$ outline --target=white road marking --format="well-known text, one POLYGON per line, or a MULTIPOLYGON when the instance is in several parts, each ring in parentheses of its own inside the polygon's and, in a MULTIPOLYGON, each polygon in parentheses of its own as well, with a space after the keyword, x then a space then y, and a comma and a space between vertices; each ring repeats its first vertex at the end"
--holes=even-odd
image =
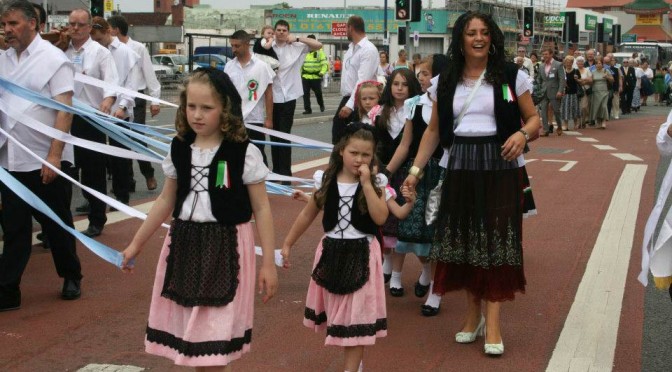
POLYGON ((612 153, 610 154, 622 160, 627 161, 642 161, 644 160, 634 155, 627 153, 612 153))
POLYGON ((600 142, 597 139, 589 137, 578 137, 577 139, 584 142, 600 142))
POLYGON ((567 371, 612 371, 624 291, 633 242, 644 177, 648 166, 636 164, 626 164, 615 190, 581 282, 548 366, 546 372, 567 371))
POLYGON ((600 150, 617 150, 617 149, 609 145, 592 145, 596 148, 600 150))
POLYGON ((578 161, 560 160, 544 159, 543 162, 545 162, 566 163, 563 167, 559 169, 559 171, 564 172, 570 171, 572 167, 578 163, 578 161))
POLYGON ((90 364, 79 369, 78 372, 140 372, 146 370, 143 368, 134 366, 126 365, 99 364, 90 364))
POLYGON ((567 130, 568 131, 563 131, 564 136, 565 135, 574 136, 582 136, 583 134, 577 131, 573 131, 567 130))

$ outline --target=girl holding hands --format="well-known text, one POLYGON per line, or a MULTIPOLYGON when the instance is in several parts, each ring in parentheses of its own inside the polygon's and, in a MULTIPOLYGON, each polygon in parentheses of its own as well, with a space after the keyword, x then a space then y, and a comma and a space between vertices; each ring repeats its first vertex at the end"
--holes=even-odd
POLYGON ((172 140, 170 153, 162 164, 166 176, 163 189, 144 222, 123 254, 122 270, 132 272, 134 259, 151 236, 172 213, 173 219, 170 230, 163 245, 156 272, 145 342, 146 352, 172 359, 175 364, 196 367, 197 371, 231 371, 230 363, 249 351, 252 333, 255 271, 254 233, 250 221, 254 213, 263 251, 263 263, 258 278, 259 293, 265 288, 264 303, 275 295, 277 284, 277 275, 274 263, 274 233, 271 212, 264 181, 269 172, 264 164, 259 149, 250 143, 241 119, 241 99, 227 74, 212 68, 200 68, 190 76, 181 95, 176 121, 177 137, 172 140))

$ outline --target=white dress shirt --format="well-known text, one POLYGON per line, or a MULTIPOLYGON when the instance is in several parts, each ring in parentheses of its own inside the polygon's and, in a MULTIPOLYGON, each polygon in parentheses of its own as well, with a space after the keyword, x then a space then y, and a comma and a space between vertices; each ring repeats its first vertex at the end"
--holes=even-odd
POLYGON ((350 95, 350 98, 346 104, 347 107, 354 110, 355 104, 356 89, 358 84, 367 80, 376 80, 376 75, 380 62, 378 51, 374 44, 369 41, 365 36, 358 44, 351 43, 343 59, 343 65, 341 79, 341 95, 346 96, 350 95))
MULTIPOLYGON (((145 94, 160 100, 161 94, 161 86, 157 78, 153 68, 151 58, 145 46, 141 43, 133 40, 129 37, 126 44, 140 57, 139 68, 134 70, 134 74, 133 79, 136 83, 138 91, 146 89, 145 94)), ((151 105, 159 105, 158 101, 153 101, 151 105)))
MULTIPOLYGON (((80 73, 98 79, 115 86, 119 85, 118 78, 118 73, 110 51, 90 38, 76 51, 71 42, 65 53, 68 58, 73 64, 76 73, 80 73)), ((79 82, 75 82, 74 89, 74 97, 94 108, 98 109, 104 98, 111 97, 116 97, 116 93, 111 90, 105 90, 101 88, 79 82)))
MULTIPOLYGON (((15 83, 45 96, 53 98, 61 94, 74 91, 74 68, 62 51, 43 39, 37 34, 31 44, 21 53, 20 60, 13 48, 8 49, 0 58, 0 76, 15 83)), ((18 139, 40 157, 46 159, 51 147, 52 138, 21 124, 7 116, 4 112, 0 112, 0 126, 13 137, 18 139)), ((4 138, 0 142, 0 166, 10 171, 27 172, 42 169, 42 164, 12 142, 4 138)), ((25 100, 5 91, 0 91, 0 99, 6 105, 46 125, 54 127, 58 111, 25 100)), ((72 145, 65 144, 61 160, 74 163, 74 156, 72 145)))
POLYGON ((268 64, 257 58, 255 54, 252 54, 251 58, 245 66, 242 66, 237 57, 225 65, 224 72, 229 75, 239 94, 242 100, 242 107, 243 121, 246 123, 263 123, 265 116, 265 104, 264 95, 269 85, 272 84, 275 74, 268 64), (248 85, 253 80, 257 83, 256 95, 256 99, 253 91, 252 95, 248 85))
MULTIPOLYGON (((132 77, 136 73, 132 69, 139 69, 138 63, 140 58, 130 47, 119 41, 117 37, 112 37, 112 41, 108 47, 111 53, 117 68, 119 85, 120 86, 130 90, 137 91, 137 83, 132 77)), ((118 94, 118 98, 112 108, 112 114, 121 106, 126 107, 126 111, 132 119, 132 110, 135 105, 134 97, 123 94, 118 94)))
POLYGON ((303 89, 301 77, 301 69, 306 56, 311 50, 306 44, 299 42, 286 43, 279 45, 274 41, 273 48, 277 55, 280 65, 273 82, 273 99, 274 103, 283 103, 291 101, 303 96, 303 89))

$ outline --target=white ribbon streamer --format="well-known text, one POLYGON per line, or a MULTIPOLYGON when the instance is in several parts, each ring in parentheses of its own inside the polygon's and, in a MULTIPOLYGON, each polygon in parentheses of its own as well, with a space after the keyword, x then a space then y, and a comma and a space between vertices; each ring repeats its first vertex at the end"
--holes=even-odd
POLYGON ((322 147, 331 150, 333 149, 333 145, 328 143, 310 139, 303 137, 271 129, 269 129, 259 126, 249 124, 245 124, 245 128, 252 130, 257 131, 261 133, 268 134, 272 136, 284 139, 291 142, 307 145, 314 146, 322 147))
POLYGON ((118 157, 147 161, 155 163, 162 163, 161 159, 137 153, 133 151, 117 147, 82 139, 49 126, 25 114, 17 112, 12 108, 6 106, 6 102, 0 100, 0 110, 6 113, 9 117, 26 126, 51 138, 70 144, 74 145, 94 151, 118 157))
POLYGON ((122 87, 110 84, 100 80, 80 73, 75 73, 75 81, 94 86, 101 88, 105 90, 110 90, 114 91, 118 93, 122 93, 137 98, 141 98, 148 101, 159 102, 172 107, 178 107, 178 105, 147 95, 122 87))
MULTIPOLYGON (((60 176, 64 178, 93 195, 107 204, 128 215, 134 217, 144 220, 147 218, 147 215, 110 197, 86 186, 81 184, 62 171, 33 152, 19 141, 0 127, 0 133, 6 136, 9 140, 13 142, 28 154, 55 172, 60 176)), ((170 226, 166 224, 161 224, 168 229, 170 226)))

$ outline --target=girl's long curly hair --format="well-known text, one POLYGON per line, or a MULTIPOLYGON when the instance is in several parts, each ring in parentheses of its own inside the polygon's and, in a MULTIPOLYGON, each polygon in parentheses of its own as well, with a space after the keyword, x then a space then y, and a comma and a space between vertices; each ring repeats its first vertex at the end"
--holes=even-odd
POLYGON ((490 32, 491 43, 484 80, 493 86, 497 86, 505 82, 506 78, 504 72, 505 65, 510 59, 504 47, 504 35, 490 14, 485 13, 478 11, 468 11, 460 16, 455 23, 452 34, 452 38, 447 53, 448 60, 447 67, 441 74, 437 94, 445 97, 450 87, 454 88, 462 78, 465 66, 465 57, 463 52, 464 46, 464 36, 467 27, 473 19, 478 19, 484 22, 490 32))
POLYGON ((193 135, 194 131, 189 125, 186 114, 187 100, 187 89, 191 83, 197 83, 209 85, 219 101, 222 105, 222 113, 220 117, 220 128, 223 133, 224 140, 231 142, 243 142, 248 139, 247 133, 243 124, 242 117, 242 101, 235 87, 226 73, 213 68, 199 68, 188 77, 180 94, 180 102, 175 121, 175 126, 177 133, 177 137, 183 140, 189 134, 193 135))
MULTIPOLYGON (((315 201, 318 208, 322 209, 326 203, 327 193, 332 183, 337 182, 337 177, 339 173, 343 168, 343 159, 341 153, 347 146, 351 139, 358 139, 372 143, 372 160, 370 170, 378 161, 375 153, 376 145, 376 136, 372 127, 367 124, 357 122, 349 124, 346 128, 346 133, 334 147, 330 157, 329 164, 322 177, 322 185, 313 195, 315 201)), ((366 214, 368 209, 364 193, 360 192, 357 201, 361 213, 366 214)), ((371 183, 379 198, 382 194, 382 189, 377 186, 376 175, 371 169, 370 178, 371 183)))
POLYGON ((390 113, 393 107, 395 107, 395 101, 391 91, 393 84, 395 78, 400 75, 405 79, 408 85, 408 92, 409 94, 407 98, 411 98, 423 93, 419 82, 411 69, 401 68, 393 71, 388 80, 379 103, 383 108, 380 115, 375 122, 376 128, 382 133, 388 132, 389 128, 390 113))

